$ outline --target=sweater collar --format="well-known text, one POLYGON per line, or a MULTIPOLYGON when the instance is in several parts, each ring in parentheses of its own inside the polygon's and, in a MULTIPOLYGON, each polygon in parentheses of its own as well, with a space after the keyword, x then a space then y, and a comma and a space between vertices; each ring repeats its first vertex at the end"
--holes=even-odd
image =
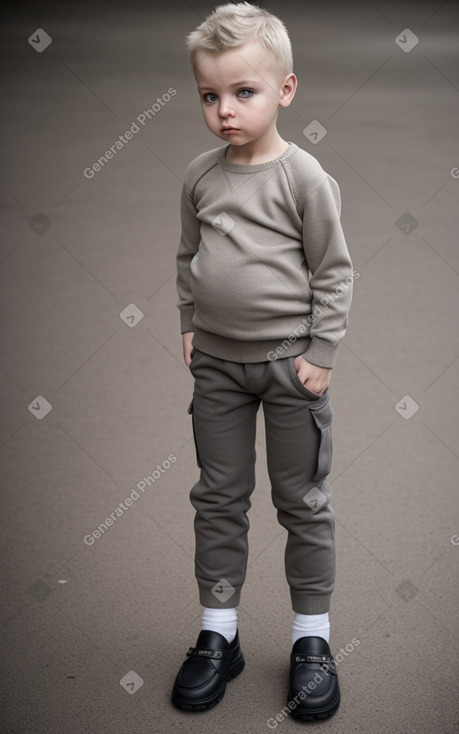
POLYGON ((228 171, 239 173, 253 173, 274 167, 294 154, 299 147, 293 142, 289 142, 288 147, 284 153, 272 160, 263 163, 252 165, 244 165, 231 163, 226 160, 226 153, 230 146, 230 143, 218 149, 217 156, 217 162, 219 166, 228 171))

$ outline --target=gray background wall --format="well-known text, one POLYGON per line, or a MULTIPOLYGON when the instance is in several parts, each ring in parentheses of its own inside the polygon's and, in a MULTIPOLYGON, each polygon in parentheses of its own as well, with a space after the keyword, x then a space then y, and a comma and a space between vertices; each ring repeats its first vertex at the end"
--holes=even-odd
MULTIPOLYGON (((81 2, 6 2, 3 7, 0 88, 3 101, 1 187, 3 234, 0 255, 1 335, 0 347, 2 519, 2 732, 221 732, 225 734, 269 732, 268 722, 285 707, 292 615, 283 569, 284 531, 277 523, 270 499, 264 450, 263 419, 259 417, 257 483, 251 511, 250 562, 239 613, 240 633, 247 664, 216 710, 192 716, 174 710, 168 700, 172 683, 189 645, 195 644, 201 614, 193 572, 193 513, 187 494, 197 475, 188 407, 193 381, 182 361, 175 287, 175 254, 180 232, 178 204, 185 167, 198 153, 221 144, 204 126, 183 39, 215 6, 210 2, 81 2), (154 103, 160 108, 91 179, 83 174, 154 103), (155 480, 91 546, 85 540, 150 474, 155 480)), ((334 371, 330 393, 335 412, 333 484, 338 546, 338 580, 332 608, 332 650, 338 655, 343 702, 337 716, 320 726, 324 732, 413 734, 457 731, 458 485, 458 223, 459 159, 457 141, 459 70, 457 60, 458 2, 419 1, 294 2, 274 0, 265 6, 281 16, 291 31, 299 86, 293 105, 279 114, 280 133, 314 155, 341 186, 344 229, 358 276, 347 336, 334 371), (316 119, 327 131, 317 143, 302 132, 316 119)), ((302 725, 287 718, 277 728, 287 733, 302 725)))

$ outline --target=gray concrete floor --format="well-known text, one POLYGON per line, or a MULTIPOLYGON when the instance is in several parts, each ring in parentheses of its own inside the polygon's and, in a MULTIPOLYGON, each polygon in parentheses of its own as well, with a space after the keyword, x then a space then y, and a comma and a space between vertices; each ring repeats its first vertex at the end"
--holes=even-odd
MULTIPOLYGON (((256 489, 251 510, 250 561, 239 614, 246 667, 216 709, 196 716, 174 710, 169 701, 171 686, 188 646, 195 643, 201 614, 193 572, 193 513, 187 494, 197 475, 188 407, 193 380, 182 362, 175 288, 175 254, 180 232, 178 203, 185 167, 199 153, 220 144, 204 126, 182 38, 214 7, 208 0, 177 0, 163 4, 67 2, 5 2, 1 50, 3 235, 0 254, 2 418, 0 436, 2 491, 2 733, 175 733, 268 734, 268 722, 285 707, 292 615, 283 568, 284 530, 278 525, 270 499, 260 414, 256 489), (156 481, 90 546, 83 541, 154 470, 156 481), (91 179, 83 174, 154 103, 157 111, 91 179)), ((349 329, 329 388, 335 412, 333 484, 337 524, 338 574, 332 609, 332 650, 340 655, 341 708, 332 720, 318 725, 323 732, 344 734, 456 732, 459 718, 457 697, 459 520, 458 515, 458 220, 459 164, 457 134, 459 74, 457 36, 459 13, 457 2, 272 2, 266 6, 283 18, 291 31, 300 86, 292 107, 280 114, 280 133, 313 154, 342 187, 344 229, 358 273, 349 329), (327 135, 315 145, 302 132, 315 119, 327 129, 327 135)), ((287 718, 276 727, 279 733, 310 727, 287 718)))

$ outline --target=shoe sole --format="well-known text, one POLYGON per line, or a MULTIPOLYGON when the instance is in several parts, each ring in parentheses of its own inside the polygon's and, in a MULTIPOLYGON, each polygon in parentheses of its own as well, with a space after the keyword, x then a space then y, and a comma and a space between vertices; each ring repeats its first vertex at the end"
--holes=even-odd
POLYGON ((240 674, 244 668, 245 662, 243 655, 233 664, 233 665, 229 670, 218 692, 211 698, 191 703, 172 697, 172 701, 174 705, 183 710, 190 711, 202 711, 210 709, 217 705, 223 698, 226 690, 226 684, 240 674))
MULTIPOLYGON (((333 702, 327 709, 320 710, 307 712, 299 710, 291 710, 291 717, 300 720, 304 721, 325 720, 329 718, 335 714, 339 707, 340 703, 340 693, 338 696, 333 702)), ((293 700, 289 698, 290 701, 293 700)))

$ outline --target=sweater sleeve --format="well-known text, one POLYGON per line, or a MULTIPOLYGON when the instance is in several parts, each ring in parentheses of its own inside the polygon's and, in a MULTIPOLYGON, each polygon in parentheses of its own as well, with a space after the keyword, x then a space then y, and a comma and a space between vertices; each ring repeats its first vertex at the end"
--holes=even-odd
POLYGON ((190 287, 190 274, 191 260, 198 251, 200 240, 200 221, 197 216, 198 213, 188 189, 186 176, 182 189, 180 206, 181 224, 181 237, 176 258, 177 268, 177 289, 179 297, 178 306, 180 313, 180 321, 181 333, 188 332, 196 330, 193 324, 194 302, 190 287))
POLYGON ((339 345, 345 333, 348 321, 348 313, 352 299, 353 274, 352 265, 340 221, 341 203, 339 187, 335 180, 326 174, 322 181, 305 196, 303 216, 303 243, 309 274, 309 283, 312 295, 310 327, 311 344, 303 356, 308 361, 319 366, 330 368, 334 366, 339 345))

